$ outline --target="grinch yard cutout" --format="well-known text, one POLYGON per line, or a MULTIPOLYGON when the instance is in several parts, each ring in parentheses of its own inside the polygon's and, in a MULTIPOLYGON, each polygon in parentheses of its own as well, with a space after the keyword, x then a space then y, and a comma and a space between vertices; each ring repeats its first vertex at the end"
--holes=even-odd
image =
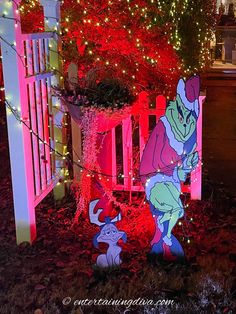
POLYGON ((106 254, 102 254, 98 256, 96 262, 96 266, 104 268, 109 267, 120 266, 121 262, 120 254, 122 249, 117 243, 121 239, 126 242, 127 237, 125 232, 119 231, 115 225, 115 222, 121 220, 121 216, 119 213, 112 221, 109 217, 105 217, 105 222, 99 221, 99 216, 103 209, 99 208, 95 214, 94 209, 99 202, 99 198, 90 202, 89 208, 89 212, 90 222, 100 226, 101 229, 99 233, 94 237, 93 242, 95 247, 98 248, 98 243, 102 242, 108 244, 109 246, 107 250, 106 254))
POLYGON ((177 87, 177 95, 175 100, 169 102, 166 109, 165 115, 161 117, 151 134, 143 152, 140 168, 140 176, 145 186, 146 197, 150 204, 150 208, 155 222, 155 234, 151 242, 152 248, 151 252, 162 256, 167 259, 183 258, 184 254, 182 247, 172 233, 172 231, 179 218, 183 217, 184 213, 183 205, 180 198, 181 192, 181 182, 185 181, 188 174, 196 168, 199 160, 198 153, 196 150, 196 142, 197 136, 196 132, 199 113, 199 103, 200 83, 199 76, 193 76, 185 82, 182 78, 179 81, 177 87))

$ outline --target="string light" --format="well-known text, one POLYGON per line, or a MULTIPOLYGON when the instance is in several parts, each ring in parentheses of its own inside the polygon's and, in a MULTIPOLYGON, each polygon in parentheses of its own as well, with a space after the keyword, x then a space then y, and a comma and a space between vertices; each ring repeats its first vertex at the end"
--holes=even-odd
MULTIPOLYGON (((143 52, 142 58, 146 62, 143 64, 139 62, 136 66, 137 72, 140 72, 138 68, 142 68, 143 65, 151 64, 153 67, 157 62, 156 58, 160 59, 163 57, 159 55, 159 50, 158 53, 158 57, 154 56, 156 52, 149 55, 145 50, 145 43, 141 43, 138 39, 136 45, 137 49, 143 52)), ((143 27, 145 29, 150 30, 154 26, 158 19, 156 18, 152 19, 153 23, 148 20, 147 7, 140 8, 138 4, 135 4, 135 7, 130 7, 131 16, 137 16, 138 14, 143 17, 145 21, 143 27)), ((91 49, 93 43, 89 41, 85 41, 85 45, 89 46, 87 52, 90 55, 94 55, 97 61, 107 65, 111 65, 109 61, 101 56, 97 56, 96 51, 91 49)), ((174 46, 177 51, 180 49, 182 41, 177 30, 173 28, 172 39, 171 37, 170 43, 176 41, 174 46)), ((94 25, 104 27, 104 23, 101 21, 98 22, 93 20, 89 15, 89 7, 83 12, 86 16, 85 20, 87 24, 94 25)), ((127 77, 131 77, 136 80, 136 75, 130 75, 130 71, 128 68, 124 68, 120 63, 115 63, 115 67, 121 69, 122 73, 127 75, 127 77)), ((170 11, 170 15, 174 17, 174 23, 177 25, 180 20, 180 17, 176 18, 177 12, 176 5, 177 1, 173 1, 173 10, 170 11)), ((70 28, 71 18, 67 17, 65 20, 69 25, 64 28, 64 30, 66 33, 70 32, 70 28)), ((98 174, 105 177, 109 175, 83 168, 81 172, 84 170, 88 171, 93 174, 91 175, 98 174)), ((169 73, 173 73, 176 69, 171 65, 167 72, 166 77, 169 81, 168 77, 169 73)), ((33 130, 29 128, 30 133, 37 137, 42 143, 47 144, 45 141, 40 140, 38 135, 33 130)), ((189 1, 185 0, 181 14, 183 15, 187 7, 189 1)), ((71 161, 68 152, 64 155, 61 155, 62 159, 71 161)), ((29 8, 33 9, 37 5, 37 1, 31 1, 29 8)), ((108 16, 104 20, 105 23, 112 21, 113 24, 115 21, 108 16)), ((21 5, 18 12, 26 13, 25 8, 27 8, 21 5)), ((131 36, 132 31, 124 24, 124 28, 131 36)), ((206 54, 207 51, 203 44, 202 47, 201 54, 206 54)), ((158 10, 162 11, 161 4, 162 1, 157 1, 158 6, 158 10)), ((20 122, 24 124, 29 121, 22 118, 20 118, 20 122)), ((58 152, 50 147, 50 153, 58 154, 58 152)), ((176 68, 179 70, 183 67, 183 63, 176 68)), ((49 22, 50 17, 46 17, 46 23, 50 23, 49 22)), ((186 73, 191 72, 191 68, 187 68, 186 73)), ((132 178, 132 181, 136 179, 130 174, 128 175, 132 178)), ((15 21, 15 27, 18 27, 18 23, 19 22, 15 21)), ((109 6, 111 6, 113 2, 109 1, 109 6)), ((164 170, 162 169, 158 169, 158 173, 164 170)), ((79 159, 77 165, 82 168, 82 166, 78 164, 80 161, 79 159)), ((7 11, 5 15, 3 18, 7 18, 7 11)), ((122 173, 121 178, 126 178, 122 173)), ((80 0, 77 0, 77 3, 80 4, 80 0)), ((134 84, 133 86, 134 90, 136 87, 134 84)), ((155 2, 151 0, 151 4, 155 2)), ((57 27, 55 27, 55 31, 57 31, 57 27)), ((109 177, 105 180, 109 181, 109 177)), ((127 0, 127 3, 131 3, 127 0)), ((13 43, 14 46, 17 43, 13 43)), ((73 43, 70 41, 71 45, 73 43)), ((129 56, 126 58, 129 59, 129 56)), ((173 161, 170 162, 173 164, 173 161)), ((101 177, 98 178, 101 180, 101 177)), ((30 12, 29 10, 26 12, 30 12)))
MULTIPOLYGON (((19 122, 24 124, 29 130, 29 132, 33 134, 37 139, 49 147, 51 152, 55 153, 57 155, 63 159, 69 161, 73 166, 73 164, 81 168, 81 172, 84 170, 88 172, 90 176, 91 175, 98 175, 109 178, 117 178, 121 177, 123 179, 129 178, 133 179, 132 173, 131 172, 129 176, 126 176, 123 174, 114 175, 108 174, 101 172, 96 171, 85 167, 80 164, 81 160, 77 158, 78 162, 75 161, 70 158, 70 154, 71 153, 67 152, 63 154, 59 152, 47 142, 45 143, 44 139, 40 138, 40 136, 32 129, 29 126, 26 122, 30 121, 29 120, 28 117, 26 120, 20 117, 20 115, 17 108, 13 106, 5 99, 5 102, 6 106, 14 116, 19 122)), ((160 169, 158 169, 158 172, 165 172, 173 164, 170 164, 165 166, 160 169)), ((64 143, 62 143, 56 139, 55 138, 55 142, 59 144, 64 145, 64 143)), ((149 181, 149 179, 147 179, 147 184, 149 181)), ((187 207, 190 205, 188 204, 185 206, 187 207)), ((152 175, 151 173, 147 175, 152 175)))

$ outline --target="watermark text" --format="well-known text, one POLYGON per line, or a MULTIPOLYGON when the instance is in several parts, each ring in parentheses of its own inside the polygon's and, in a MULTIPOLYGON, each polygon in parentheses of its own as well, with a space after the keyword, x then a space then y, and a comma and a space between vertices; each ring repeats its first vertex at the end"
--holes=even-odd
POLYGON ((156 307, 161 306, 170 306, 174 305, 174 300, 164 299, 155 301, 151 299, 138 298, 136 299, 102 299, 104 298, 96 299, 77 299, 73 300, 70 296, 66 297, 62 300, 63 305, 67 305, 72 304, 75 306, 94 306, 92 305, 99 306, 126 306, 124 307, 129 308, 132 306, 152 306, 156 307))

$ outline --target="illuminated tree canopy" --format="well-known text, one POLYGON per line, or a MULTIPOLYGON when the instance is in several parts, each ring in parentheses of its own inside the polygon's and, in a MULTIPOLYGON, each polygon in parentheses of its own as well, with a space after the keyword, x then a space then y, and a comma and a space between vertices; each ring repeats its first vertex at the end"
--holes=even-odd
MULTIPOLYGON (((179 76, 184 73, 188 75, 203 69, 209 62, 209 50, 207 45, 211 36, 215 23, 215 0, 210 1, 196 0, 167 1, 161 0, 126 0, 112 1, 104 0, 100 1, 70 0, 63 0, 62 5, 62 29, 63 49, 62 53, 65 67, 71 62, 78 64, 81 83, 86 79, 96 82, 104 78, 118 78, 136 94, 141 90, 152 90, 169 95, 173 94, 179 76)), ((21 5, 21 12, 24 18, 23 27, 32 33, 32 17, 34 21, 33 30, 37 31, 43 28, 43 22, 41 18, 38 1, 22 0, 21 5)))

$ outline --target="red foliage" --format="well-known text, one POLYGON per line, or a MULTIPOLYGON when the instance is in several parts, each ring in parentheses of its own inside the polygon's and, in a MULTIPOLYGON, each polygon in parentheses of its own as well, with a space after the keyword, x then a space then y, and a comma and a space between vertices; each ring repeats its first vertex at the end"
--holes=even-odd
POLYGON ((89 70, 94 69, 103 76, 111 76, 121 79, 133 89, 134 93, 144 89, 155 90, 160 93, 172 91, 175 88, 180 72, 178 68, 178 59, 165 34, 165 28, 160 28, 154 21, 156 15, 160 14, 157 6, 146 1, 138 0, 127 3, 127 1, 93 1, 93 4, 87 1, 79 1, 80 3, 73 1, 65 0, 62 6, 62 24, 64 31, 63 39, 64 47, 64 55, 67 62, 73 61, 78 64, 80 73, 85 77, 89 70))
POLYGON ((21 28, 23 33, 30 33, 43 32, 44 30, 44 18, 43 9, 39 4, 33 5, 30 1, 24 0, 25 1, 21 1, 20 13, 21 19, 21 28))
MULTIPOLYGON (((79 77, 83 80, 91 69, 94 70, 93 74, 97 80, 106 77, 118 78, 128 85, 135 94, 142 90, 154 90, 158 93, 164 93, 172 96, 178 79, 180 74, 180 64, 177 56, 173 48, 168 42, 167 34, 168 32, 168 25, 158 25, 156 17, 161 14, 157 4, 146 0, 134 0, 129 2, 125 0, 115 1, 101 0, 103 1, 85 1, 65 0, 61 6, 62 22, 63 56, 65 68, 71 62, 76 62, 79 67, 79 77)), ((22 27, 24 32, 31 32, 43 31, 43 16, 42 9, 39 4, 33 5, 27 0, 21 2, 22 27)))

